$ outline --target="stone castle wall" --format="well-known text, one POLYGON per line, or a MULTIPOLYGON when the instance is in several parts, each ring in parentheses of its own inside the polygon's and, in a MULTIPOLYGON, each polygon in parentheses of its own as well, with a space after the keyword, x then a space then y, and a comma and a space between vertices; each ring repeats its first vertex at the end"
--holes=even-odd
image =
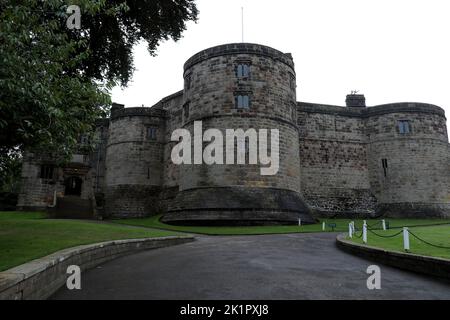
MULTIPOLYGON (((273 49, 258 45, 242 44, 231 44, 206 50, 196 55, 186 62, 184 74, 186 81, 183 100, 184 107, 181 111, 182 127, 190 131, 193 136, 194 121, 201 121, 203 132, 210 128, 219 129, 225 138, 225 129, 273 129, 278 129, 280 133, 280 167, 277 175, 265 176, 260 173, 261 165, 218 165, 196 164, 179 166, 179 188, 180 192, 170 205, 163 220, 174 223, 184 223, 188 220, 203 221, 227 221, 231 223, 249 221, 256 223, 263 223, 267 220, 282 222, 297 222, 298 217, 306 211, 300 196, 300 171, 298 149, 298 131, 295 121, 295 89, 292 85, 295 81, 295 73, 291 57, 273 49), (239 94, 249 96, 250 108, 236 108, 236 98, 239 94), (245 77, 238 77, 237 70, 239 64, 249 65, 250 73, 245 77), (267 213, 277 212, 268 218, 267 213), (294 201, 296 206, 290 205, 294 201)), ((224 143, 223 150, 224 158, 228 151, 224 143)))
POLYGON ((162 185, 163 157, 165 125, 165 113, 163 109, 135 108, 125 108, 113 108, 109 128, 109 136, 106 151, 105 202, 106 215, 114 217, 135 217, 146 216, 150 212, 158 212, 159 208, 158 197, 162 185), (155 128, 156 136, 149 136, 148 128, 155 128))
POLYGON ((319 216, 332 216, 336 215, 347 216, 367 216, 375 213, 376 200, 371 192, 367 159, 365 128, 363 120, 357 114, 339 114, 340 109, 347 109, 339 106, 333 113, 327 106, 299 103, 298 108, 298 124, 300 132, 300 141, 299 146, 301 169, 302 192, 306 201, 319 216))
POLYGON ((368 138, 368 161, 370 172, 370 181, 372 189, 378 200, 381 212, 400 217, 411 216, 433 216, 437 217, 450 216, 450 163, 448 159, 448 140, 445 119, 443 111, 434 107, 418 104, 399 104, 391 106, 391 112, 372 116, 366 119, 366 130, 368 138), (409 120, 411 128, 411 132, 407 134, 400 134, 396 123, 400 120, 409 120), (387 170, 383 168, 382 159, 387 159, 387 170))
POLYGON ((47 163, 46 159, 35 155, 31 153, 26 153, 24 156, 21 175, 21 189, 18 200, 17 207, 22 210, 45 210, 47 206, 52 204, 54 191, 60 192, 64 192, 64 186, 57 182, 62 174, 57 170, 54 175, 55 179, 40 179, 41 163, 47 163))
MULTIPOLYGON (((351 95, 347 97, 347 107, 297 102, 293 56, 265 46, 244 43, 218 46, 200 52, 188 60, 184 67, 185 88, 165 98, 151 108, 127 108, 114 104, 110 119, 99 122, 96 134, 98 142, 97 148, 88 158, 90 171, 82 176, 85 181, 82 196, 105 198, 104 216, 117 218, 146 216, 165 212, 164 220, 173 223, 296 223, 298 216, 309 222, 309 214, 326 217, 362 217, 379 216, 450 217, 450 152, 444 111, 436 106, 417 103, 399 103, 365 108, 365 100, 363 95, 351 95), (202 121, 203 132, 210 128, 218 129, 224 134, 226 129, 278 129, 280 133, 280 168, 276 176, 261 176, 260 165, 174 165, 171 160, 172 148, 179 142, 170 142, 174 129, 184 128, 190 131, 193 138, 194 121, 202 121), (249 95, 251 107, 242 109, 236 107, 236 95, 249 95), (250 66, 249 77, 238 78, 236 68, 240 63, 250 66), (401 119, 409 121, 411 133, 400 134, 398 123, 401 119), (148 128, 156 128, 156 139, 148 137, 148 128)), ((54 190, 64 192, 64 178, 76 171, 58 168, 59 183, 49 184, 39 178, 39 168, 46 160, 36 157, 31 157, 24 162, 23 177, 24 183, 18 206, 25 208, 48 206, 54 190)), ((227 151, 224 145, 224 157, 227 151)))
POLYGON ((401 103, 365 108, 354 108, 298 103, 298 123, 300 130, 300 147, 302 191, 307 202, 317 214, 328 216, 345 216, 372 215, 440 217, 449 216, 450 174, 448 156, 448 141, 445 116, 442 109, 432 105, 413 103, 401 103), (400 134, 398 123, 401 119, 409 121, 411 133, 400 134), (387 164, 386 174, 382 163, 384 158, 387 164))

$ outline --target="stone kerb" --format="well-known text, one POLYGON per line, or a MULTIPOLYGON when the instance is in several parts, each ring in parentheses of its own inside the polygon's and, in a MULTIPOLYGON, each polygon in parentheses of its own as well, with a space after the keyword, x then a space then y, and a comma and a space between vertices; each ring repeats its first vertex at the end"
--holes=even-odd
POLYGON ((80 267, 82 271, 86 270, 113 259, 129 254, 144 250, 159 248, 191 242, 195 238, 191 236, 173 236, 169 237, 140 239, 118 240, 79 246, 62 250, 45 257, 18 266, 0 273, 0 300, 36 300, 45 299, 49 297, 65 284, 68 276, 67 271, 68 266, 72 265, 76 265, 80 267))
POLYGON ((347 234, 339 234, 336 239, 336 245, 341 249, 349 253, 380 263, 401 269, 445 279, 450 281, 450 260, 446 259, 414 254, 391 251, 365 245, 358 244, 345 239, 347 234))

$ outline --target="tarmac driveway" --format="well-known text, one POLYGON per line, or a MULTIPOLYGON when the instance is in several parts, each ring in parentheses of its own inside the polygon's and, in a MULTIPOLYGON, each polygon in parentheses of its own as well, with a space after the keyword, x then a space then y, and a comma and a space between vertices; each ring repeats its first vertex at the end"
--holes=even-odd
POLYGON ((57 292, 51 299, 450 299, 450 283, 381 265, 381 290, 368 290, 366 284, 368 276, 366 272, 368 266, 376 263, 344 253, 335 246, 336 234, 326 233, 306 234, 219 237, 199 236, 197 241, 177 246, 147 251, 113 260, 82 274, 82 289, 70 291, 64 288, 57 292))

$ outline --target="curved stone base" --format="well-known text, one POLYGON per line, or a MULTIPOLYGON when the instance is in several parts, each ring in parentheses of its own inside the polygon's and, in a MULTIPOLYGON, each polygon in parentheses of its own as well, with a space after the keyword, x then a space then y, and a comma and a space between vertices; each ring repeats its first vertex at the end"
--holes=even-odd
POLYGON ((359 189, 341 188, 339 189, 330 190, 326 195, 320 195, 305 193, 304 198, 316 217, 327 218, 344 218, 349 219, 370 218, 376 216, 376 209, 377 201, 375 197, 369 189, 359 189))
POLYGON ((379 204, 377 208, 377 215, 380 215, 393 218, 450 218, 450 203, 392 203, 388 204, 379 204))
POLYGON ((118 185, 116 186, 110 186, 106 188, 105 197, 105 214, 107 218, 133 218, 144 217, 157 214, 160 212, 159 201, 159 196, 161 188, 153 186, 133 185, 118 185))
POLYGON ((168 213, 163 216, 162 221, 166 223, 185 225, 277 225, 281 224, 285 225, 298 224, 299 217, 305 225, 315 222, 308 207, 306 206, 298 193, 293 191, 280 189, 266 188, 234 187, 215 187, 213 188, 202 188, 186 190, 179 193, 168 209, 168 213))

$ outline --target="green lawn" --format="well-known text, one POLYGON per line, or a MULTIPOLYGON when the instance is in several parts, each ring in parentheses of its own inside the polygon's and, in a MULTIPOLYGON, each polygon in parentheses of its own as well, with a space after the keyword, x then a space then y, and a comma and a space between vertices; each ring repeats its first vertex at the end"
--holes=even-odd
MULTIPOLYGON (((31 260, 45 256, 59 250, 74 246, 111 240, 154 237, 175 235, 181 232, 215 235, 244 235, 312 232, 322 232, 322 223, 300 226, 264 226, 242 227, 218 227, 174 226, 165 224, 159 221, 160 216, 140 219, 113 220, 115 224, 107 223, 83 221, 46 219, 45 214, 41 213, 7 212, 0 212, 0 272, 31 260), (141 226, 149 229, 133 228, 124 225, 141 226)), ((432 243, 450 246, 450 225, 445 226, 427 227, 418 227, 411 230, 432 243)), ((391 227, 396 228, 404 226, 417 226, 450 223, 450 220, 387 219, 391 227)), ((443 257, 450 258, 450 250, 436 249, 419 243, 411 237, 411 248, 413 253, 429 254, 443 257)), ((390 249, 401 251, 401 236, 389 240, 379 239, 369 234, 369 245, 380 246, 390 249)), ((336 223, 336 232, 347 232, 350 220, 346 219, 323 220, 327 223, 336 223)), ((375 224, 380 220, 368 220, 369 227, 375 224)), ((355 220, 356 226, 361 229, 362 220, 355 220)), ((386 231, 386 234, 399 231, 398 229, 386 231)), ((327 226, 327 233, 332 229, 327 226)), ((373 228, 381 227, 378 225, 373 228)))
MULTIPOLYGON (((450 259, 450 224, 446 225, 421 227, 414 227, 410 228, 410 231, 419 237, 432 244, 447 247, 449 247, 449 249, 436 248, 426 244, 418 240, 411 235, 410 236, 410 253, 432 256, 450 259)), ((403 247, 403 235, 401 234, 392 238, 383 238, 375 235, 369 231, 367 237, 367 245, 395 251, 404 252, 403 247)), ((402 229, 398 230, 376 231, 377 234, 385 236, 388 235, 393 235, 397 233, 402 229)), ((354 237, 351 241, 358 243, 363 243, 361 238, 354 237)), ((358 237, 361 233, 357 232, 358 237)))
POLYGON ((42 257, 62 249, 75 246, 112 240, 157 237, 175 235, 175 232, 151 229, 132 228, 124 226, 97 222, 45 219, 45 214, 41 213, 7 212, 0 212, 0 272, 34 259, 42 257))
MULTIPOLYGON (((322 222, 325 221, 327 226, 325 231, 332 231, 328 224, 335 223, 336 227, 334 231, 341 232, 347 232, 350 219, 334 219, 324 220, 317 224, 300 226, 251 226, 239 227, 195 226, 177 226, 165 224, 160 221, 161 215, 140 219, 135 219, 113 220, 115 223, 153 228, 192 233, 212 235, 245 235, 268 234, 298 233, 307 232, 322 232, 322 222)), ((398 219, 388 219, 391 228, 406 226, 424 225, 450 223, 450 220, 398 219)), ((378 223, 374 228, 381 228, 380 220, 367 220, 368 225, 371 226, 378 223)), ((363 220, 353 220, 358 228, 362 228, 363 220)))

